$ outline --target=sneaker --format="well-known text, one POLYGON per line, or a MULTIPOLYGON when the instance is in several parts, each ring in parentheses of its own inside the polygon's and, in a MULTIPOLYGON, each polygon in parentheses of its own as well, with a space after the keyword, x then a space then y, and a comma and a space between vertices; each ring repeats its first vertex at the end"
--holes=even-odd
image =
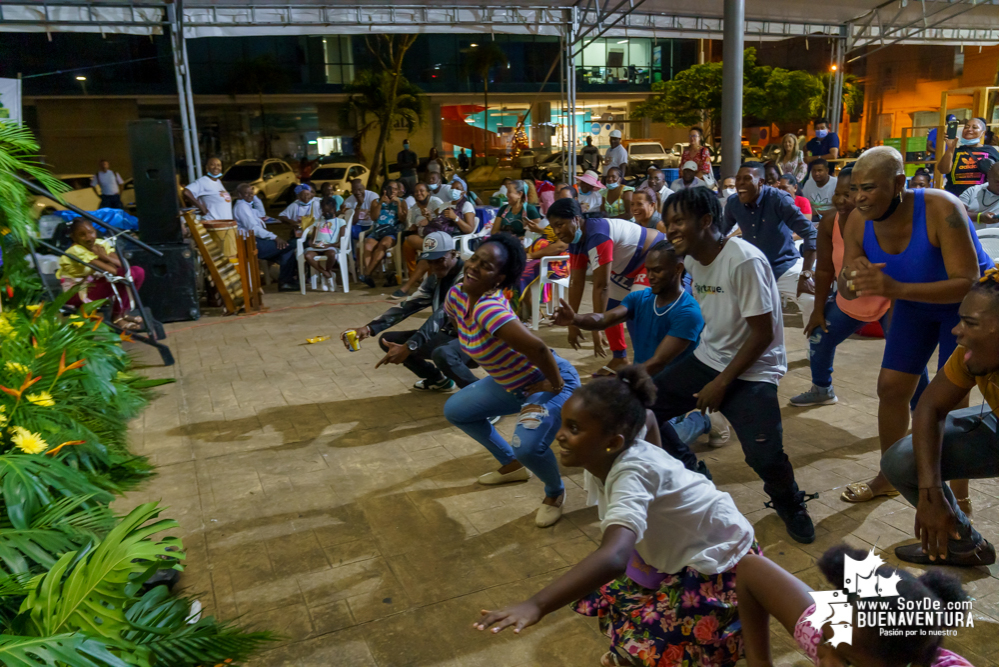
POLYGON ((496 424, 501 420, 501 416, 500 415, 496 415, 488 418, 488 422, 492 425, 496 424))
POLYGON ((403 289, 398 289, 388 297, 391 299, 396 300, 402 300, 408 298, 409 294, 402 290, 403 289))
MULTIPOLYGON (((805 544, 812 543, 815 539, 815 529, 811 518, 808 513, 803 499, 786 507, 773 506, 780 518, 784 521, 788 534, 797 542, 805 544)), ((799 492, 799 497, 804 495, 799 492)))
POLYGON ((278 290, 280 292, 287 292, 300 291, 300 287, 298 283, 280 283, 278 290))
POLYGON ((329 290, 328 279, 323 276, 320 276, 318 281, 319 283, 320 290, 324 292, 328 292, 329 290))
POLYGON ((827 388, 818 387, 813 384, 810 390, 801 394, 797 395, 790 399, 790 405, 796 407, 801 407, 836 404, 838 400, 831 386, 827 388))
POLYGON ((399 283, 395 274, 391 274, 386 278, 385 287, 398 286, 399 283))
POLYGON ((448 378, 447 378, 435 383, 428 383, 426 380, 422 379, 418 381, 414 384, 414 388, 424 391, 447 391, 454 387, 454 381, 448 378))
POLYGON ((335 277, 331 276, 325 280, 329 288, 330 293, 331 292, 335 292, 335 277))
POLYGON ((373 279, 369 276, 360 275, 358 277, 358 281, 364 284, 370 288, 375 288, 376 285, 373 279))
POLYGON ((728 443, 730 439, 730 429, 727 420, 719 413, 712 413, 710 417, 710 423, 711 425, 709 433, 708 445, 715 448, 722 447, 728 443))
POLYGON ((994 546, 983 538, 977 544, 973 544, 968 541, 948 540, 948 556, 944 559, 930 560, 929 556, 923 552, 920 542, 895 548, 895 555, 902 561, 915 564, 926 565, 934 564, 964 567, 987 566, 996 563, 996 554, 994 546))
POLYGON ((704 476, 709 480, 713 481, 713 477, 708 468, 706 464, 703 460, 699 460, 697 466, 696 471, 704 476))

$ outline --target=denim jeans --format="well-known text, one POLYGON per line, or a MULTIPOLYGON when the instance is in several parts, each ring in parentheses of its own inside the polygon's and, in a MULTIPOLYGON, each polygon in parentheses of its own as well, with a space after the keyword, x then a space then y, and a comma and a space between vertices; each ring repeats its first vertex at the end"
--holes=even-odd
POLYGON ((557 498, 564 490, 556 457, 550 446, 561 425, 561 408, 570 395, 580 386, 579 376, 571 363, 555 356, 564 384, 561 393, 542 392, 526 395, 521 391, 508 391, 490 377, 479 380, 451 396, 444 406, 444 414, 449 422, 460 429, 482 445, 504 466, 517 460, 544 482, 546 496, 557 498), (508 443, 488 421, 489 416, 517 414, 525 405, 539 405, 543 410, 539 413, 527 413, 520 416, 512 441, 508 443))
POLYGON ((698 411, 688 413, 684 416, 672 419, 670 423, 680 440, 689 446, 694 444, 700 436, 709 433, 711 428, 711 422, 710 417, 698 411))
MULTIPOLYGON (((999 476, 999 441, 996 418, 986 405, 966 408, 950 412, 947 416, 944 424, 941 454, 941 480, 993 478, 999 476)), ((913 506, 917 506, 919 498, 919 482, 911 435, 908 435, 893 445, 881 458, 881 469, 892 484, 913 506)), ((954 496, 948 485, 944 483, 943 492, 957 519, 960 542, 977 543, 981 538, 957 504, 954 496)))
MULTIPOLYGON (((832 384, 833 363, 837 346, 868 323, 855 319, 842 311, 834 297, 826 302, 824 313, 828 333, 817 327, 809 339, 808 355, 813 385, 822 388, 829 388, 832 384)), ((924 366, 917 389, 910 402, 910 409, 914 410, 922 393, 929 381, 927 370, 924 366)), ((883 329, 886 333, 890 325, 890 311, 879 319, 883 329)))
MULTIPOLYGON (((432 384, 440 383, 445 377, 454 381, 459 388, 463 388, 479 380, 468 367, 472 360, 463 350, 457 338, 439 332, 422 346, 408 356, 403 365, 414 374, 432 384)), ((417 332, 411 331, 390 331, 383 333, 379 339, 379 345, 385 352, 389 351, 386 342, 404 344, 417 332)))
MULTIPOLYGON (((794 478, 794 472, 782 444, 783 433, 776 384, 737 379, 728 388, 719 410, 729 420, 741 443, 746 461, 764 482, 764 490, 779 508, 789 508, 802 499, 794 478)), ((664 449, 680 461, 690 470, 696 470, 698 460, 685 442, 681 441, 669 420, 695 409, 697 400, 693 395, 718 376, 718 372, 691 355, 654 377, 658 392, 656 402, 652 409, 660 425, 664 449)))

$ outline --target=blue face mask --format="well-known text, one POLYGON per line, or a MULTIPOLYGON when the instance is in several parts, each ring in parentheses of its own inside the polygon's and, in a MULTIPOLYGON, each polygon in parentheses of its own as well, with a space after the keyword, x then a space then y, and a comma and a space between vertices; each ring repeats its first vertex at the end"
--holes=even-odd
POLYGON ((451 200, 456 202, 462 198, 463 192, 459 190, 451 190, 450 194, 451 200))
POLYGON ((431 184, 430 183, 429 188, 432 192, 437 192, 439 189, 440 185, 438 184, 431 184))
POLYGON ((618 188, 621 184, 619 180, 618 182, 611 184, 606 184, 606 187, 611 190, 618 188))
POLYGON ((815 133, 816 137, 820 139, 824 138, 829 134, 829 130, 825 129, 821 129, 823 130, 816 130, 815 133))
POLYGON ((583 235, 581 227, 577 227, 572 243, 573 244, 578 244, 580 241, 583 235))
POLYGON ((964 146, 979 145, 981 138, 967 139, 963 137, 959 137, 959 145, 964 146))
POLYGON ((206 171, 206 175, 211 178, 215 180, 217 180, 221 177, 222 173, 217 174, 213 174, 206 171))

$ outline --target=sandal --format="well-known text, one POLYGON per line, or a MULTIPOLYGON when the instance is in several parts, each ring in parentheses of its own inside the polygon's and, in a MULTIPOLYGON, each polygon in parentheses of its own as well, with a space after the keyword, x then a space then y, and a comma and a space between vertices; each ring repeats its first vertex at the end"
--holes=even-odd
POLYGON ((114 324, 121 329, 125 331, 135 331, 140 329, 141 325, 131 320, 124 317, 114 320, 114 324))
POLYGON ((974 522, 972 517, 973 511, 972 501, 971 501, 970 497, 965 497, 967 498, 956 499, 957 505, 967 517, 969 519, 969 523, 973 524, 974 522))
POLYGON ((596 372, 591 375, 592 378, 615 377, 616 375, 616 371, 607 365, 604 365, 596 372))
POLYGON ((851 503, 861 503, 870 501, 877 497, 894 497, 899 495, 898 490, 892 490, 877 494, 874 494, 868 483, 864 482, 850 483, 841 495, 841 500, 851 503))

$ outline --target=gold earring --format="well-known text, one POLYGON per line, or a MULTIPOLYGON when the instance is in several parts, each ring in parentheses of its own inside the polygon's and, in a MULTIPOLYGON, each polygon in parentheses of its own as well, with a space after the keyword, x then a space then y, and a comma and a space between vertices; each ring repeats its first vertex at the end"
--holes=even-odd
POLYGON ((609 447, 605 450, 608 452, 612 452, 613 451, 613 447, 609 447))

